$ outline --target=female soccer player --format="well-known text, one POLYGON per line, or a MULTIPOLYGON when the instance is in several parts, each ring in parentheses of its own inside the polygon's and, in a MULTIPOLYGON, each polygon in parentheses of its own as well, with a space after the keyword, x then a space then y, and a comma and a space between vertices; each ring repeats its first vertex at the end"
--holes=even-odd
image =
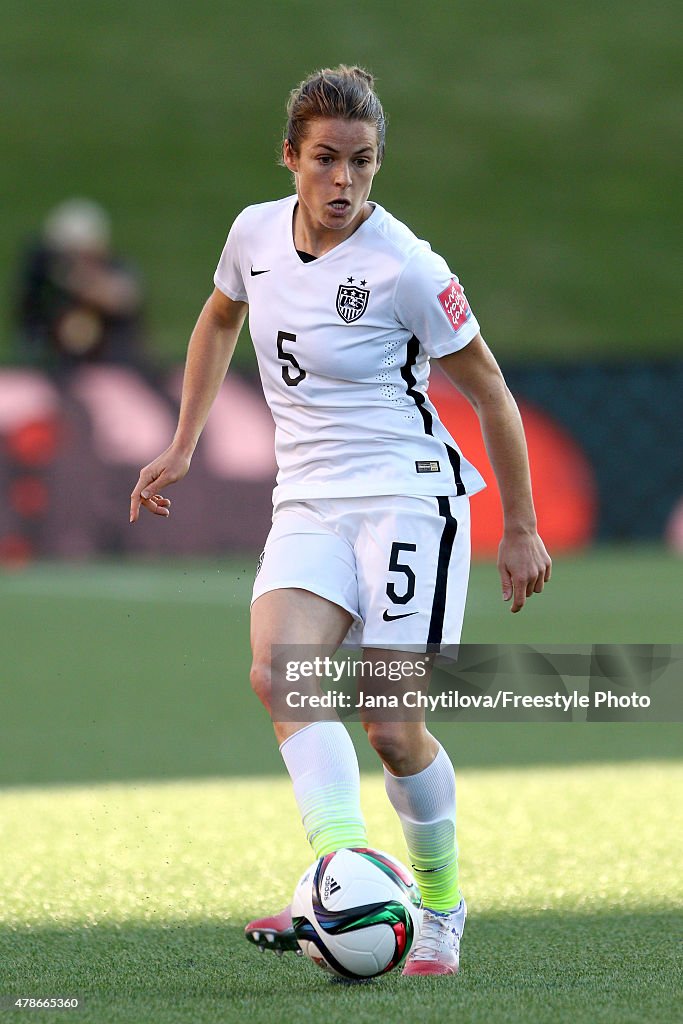
MULTIPOLYGON (((290 96, 282 159, 296 181, 295 195, 247 208, 234 221, 214 276, 215 289, 202 310, 189 344, 178 427, 169 449, 143 469, 131 497, 131 522, 137 519, 141 505, 154 515, 169 516, 171 502, 160 492, 184 476, 233 352, 247 312, 265 394, 275 420, 278 469, 273 521, 253 590, 251 683, 266 708, 271 709, 271 688, 282 681, 270 660, 273 645, 302 645, 326 653, 354 640, 374 663, 405 660, 405 652, 433 652, 459 642, 469 569, 469 496, 484 486, 480 475, 462 456, 426 395, 432 357, 477 411, 504 508, 504 530, 498 561, 504 598, 517 613, 550 577, 551 562, 536 528, 524 434, 518 410, 459 283, 444 260, 368 196, 385 149, 385 118, 370 75, 360 68, 342 66, 313 73, 290 96)), ((426 908, 423 930, 404 968, 405 975, 456 974, 466 909, 459 887, 455 826, 455 774, 448 755, 422 722, 379 721, 368 713, 364 728, 383 764, 387 794, 402 823, 411 862, 426 908)), ((359 797, 359 770, 353 743, 340 720, 312 721, 273 722, 309 841, 317 857, 341 848, 368 846, 359 797)), ((296 948, 289 910, 246 926, 247 938, 277 951, 296 948)))

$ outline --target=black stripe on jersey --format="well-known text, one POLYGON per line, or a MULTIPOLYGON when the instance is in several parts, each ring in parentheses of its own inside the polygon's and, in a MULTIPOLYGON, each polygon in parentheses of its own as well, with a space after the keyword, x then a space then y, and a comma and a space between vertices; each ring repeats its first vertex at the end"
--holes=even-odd
POLYGON ((448 572, 453 546, 457 532, 457 521, 451 512, 448 497, 437 497, 439 512, 445 521, 440 543, 437 565, 435 587, 427 643, 427 650, 437 652, 442 641, 447 593, 448 572))
MULTIPOLYGON (((419 340, 414 336, 408 341, 406 362, 401 369, 401 375, 407 385, 407 393, 415 402, 423 421, 424 430, 427 435, 433 436, 433 418, 429 410, 425 408, 425 396, 415 388, 416 380, 413 370, 419 353, 419 340)), ((454 448, 442 441, 447 452, 448 457, 454 476, 457 496, 465 495, 466 491, 460 475, 460 456, 454 448)))

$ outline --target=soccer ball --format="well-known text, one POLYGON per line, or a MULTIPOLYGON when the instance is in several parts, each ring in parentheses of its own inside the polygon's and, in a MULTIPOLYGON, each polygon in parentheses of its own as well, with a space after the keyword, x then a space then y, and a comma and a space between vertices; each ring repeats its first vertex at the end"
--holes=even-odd
POLYGON ((422 904, 419 890, 410 872, 399 861, 385 853, 374 849, 357 848, 339 850, 321 857, 302 876, 295 890, 292 903, 293 927, 301 950, 317 965, 347 979, 364 979, 387 973, 403 962, 420 930, 422 922, 422 904))

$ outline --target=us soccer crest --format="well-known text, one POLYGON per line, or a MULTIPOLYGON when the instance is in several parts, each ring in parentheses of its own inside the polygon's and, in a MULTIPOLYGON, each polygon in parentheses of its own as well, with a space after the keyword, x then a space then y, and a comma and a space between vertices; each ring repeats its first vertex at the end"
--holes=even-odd
POLYGON ((365 288, 348 285, 340 285, 338 289, 336 304, 336 308, 338 313, 343 320, 348 323, 354 322, 364 314, 367 308, 370 290, 365 288))

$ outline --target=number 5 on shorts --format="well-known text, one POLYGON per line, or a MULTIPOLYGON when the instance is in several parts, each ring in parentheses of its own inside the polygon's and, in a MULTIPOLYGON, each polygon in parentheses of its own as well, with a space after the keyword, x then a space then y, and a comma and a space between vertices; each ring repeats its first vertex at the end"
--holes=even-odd
POLYGON ((409 565, 399 562, 399 555, 403 552, 413 552, 417 551, 417 546, 411 543, 393 542, 389 562, 389 571, 403 574, 407 581, 407 587, 404 594, 397 593, 393 582, 388 583, 386 589, 387 595, 393 604, 405 605, 414 597, 416 580, 415 574, 409 565))

